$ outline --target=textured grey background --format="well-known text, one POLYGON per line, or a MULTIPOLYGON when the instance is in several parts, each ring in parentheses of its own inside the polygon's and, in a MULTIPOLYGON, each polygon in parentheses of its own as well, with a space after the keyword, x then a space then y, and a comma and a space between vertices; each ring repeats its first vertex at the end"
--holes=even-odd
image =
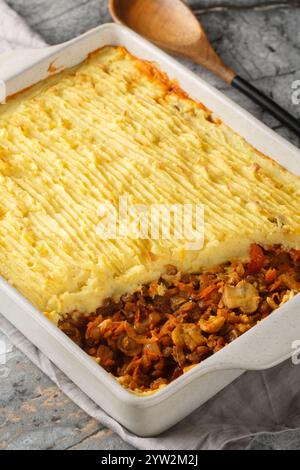
MULTIPOLYGON (((270 95, 279 103, 300 118, 300 105, 296 106, 291 103, 292 82, 300 78, 300 0, 281 1, 271 0, 188 0, 200 17, 210 39, 225 62, 243 76, 270 95)), ((89 417, 61 393, 59 389, 18 351, 14 349, 8 356, 9 376, 1 379, 0 410, 0 449, 131 449, 120 438, 89 417)), ((62 42, 80 34, 93 27, 110 20, 106 5, 106 0, 7 0, 8 4, 24 17, 28 24, 50 44, 62 42)), ((205 78, 293 143, 300 147, 300 138, 280 125, 277 121, 247 99, 198 66, 186 63, 191 69, 196 71, 205 78)), ((300 432, 293 431, 275 435, 259 436, 251 442, 250 449, 300 449, 300 432)))

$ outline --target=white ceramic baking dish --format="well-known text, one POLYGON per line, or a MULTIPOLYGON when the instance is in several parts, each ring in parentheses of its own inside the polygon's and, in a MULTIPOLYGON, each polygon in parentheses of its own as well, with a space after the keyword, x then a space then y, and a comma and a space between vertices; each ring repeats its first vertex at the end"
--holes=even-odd
MULTIPOLYGON (((186 416, 247 370, 257 370, 271 367, 283 361, 292 355, 292 343, 300 338, 300 295, 294 298, 244 335, 155 394, 141 397, 133 394, 122 388, 114 378, 92 360, 54 325, 42 315, 21 295, 4 280, 0 278, 0 309, 2 314, 58 366, 68 377, 109 414, 131 431, 143 437, 158 434, 167 429, 186 416)), ((144 59, 155 61, 171 78, 176 78, 184 89, 193 97, 202 102, 257 148, 279 162, 294 173, 300 175, 300 151, 257 120, 214 88, 182 66, 178 62, 126 28, 113 24, 108 24, 97 28, 65 44, 38 50, 27 50, 17 51, 0 56, 0 79, 5 80, 9 96, 47 77, 50 70, 73 66, 84 60, 89 53, 105 45, 123 45, 131 52, 144 59)))

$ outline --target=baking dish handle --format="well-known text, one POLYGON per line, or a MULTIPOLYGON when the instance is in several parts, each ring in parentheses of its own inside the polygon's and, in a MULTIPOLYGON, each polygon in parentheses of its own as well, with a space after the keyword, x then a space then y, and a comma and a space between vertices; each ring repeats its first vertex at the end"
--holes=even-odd
POLYGON ((199 368, 199 373, 203 374, 220 370, 229 370, 233 369, 244 370, 261 370, 273 367, 291 357, 300 357, 300 293, 238 339, 214 355, 204 361, 199 368))
POLYGON ((49 55, 49 52, 55 52, 60 49, 61 45, 53 46, 34 49, 19 49, 6 52, 0 55, 0 78, 6 81, 7 77, 11 77, 17 75, 22 71, 23 71, 49 55))
MULTIPOLYGON (((0 79, 5 81, 8 78, 15 76, 34 65, 40 61, 64 49, 73 43, 78 43, 79 38, 76 37, 65 42, 56 45, 43 47, 34 49, 17 49, 0 54, 0 79)), ((100 25, 79 36, 81 40, 85 37, 90 37, 94 39, 95 46, 94 50, 100 47, 99 38, 100 31, 106 27, 115 28, 116 25, 100 25)), ((82 61, 86 55, 86 51, 82 50, 82 61)), ((80 63, 79 59, 76 63, 80 63)))

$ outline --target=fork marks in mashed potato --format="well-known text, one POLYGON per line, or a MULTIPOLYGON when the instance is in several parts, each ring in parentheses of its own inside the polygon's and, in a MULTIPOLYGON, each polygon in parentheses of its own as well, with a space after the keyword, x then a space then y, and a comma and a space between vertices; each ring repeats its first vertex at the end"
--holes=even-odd
POLYGON ((39 309, 56 322, 66 313, 76 311, 87 314, 96 309, 108 297, 118 298, 126 292, 134 292, 138 286, 152 281, 164 273, 166 264, 176 265, 181 272, 193 272, 236 258, 245 258, 253 241, 265 246, 278 243, 290 248, 300 248, 300 179, 259 153, 225 125, 210 118, 209 112, 191 99, 154 67, 133 57, 122 48, 106 47, 90 56, 82 65, 54 76, 12 99, 0 109, 0 273, 39 309), (205 208, 205 241, 203 249, 196 252, 186 251, 186 240, 103 240, 97 235, 98 207, 107 200, 116 205, 121 195, 127 195, 133 204, 203 204, 205 208), (280 218, 284 223, 273 223, 280 218))

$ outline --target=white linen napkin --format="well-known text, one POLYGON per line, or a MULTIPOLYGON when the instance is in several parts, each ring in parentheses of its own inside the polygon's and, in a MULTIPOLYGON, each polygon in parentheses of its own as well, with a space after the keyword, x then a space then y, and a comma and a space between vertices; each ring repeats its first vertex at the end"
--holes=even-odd
POLYGON ((0 0, 0 53, 13 49, 20 48, 35 48, 45 46, 46 44, 39 36, 30 30, 30 29, 19 15, 10 8, 8 6, 3 0, 0 0))
MULTIPOLYGON (((120 435, 125 441, 138 448, 155 450, 230 449, 236 449, 245 448, 253 436, 266 432, 280 432, 300 428, 300 366, 293 365, 290 360, 270 370, 259 372, 249 372, 245 374, 184 420, 160 436, 152 438, 142 438, 135 436, 110 417, 77 387, 57 368, 28 340, 0 314, 0 331, 37 366, 54 381, 63 392, 81 408, 91 416, 120 435)), ((7 6, 4 2, 0 0, 0 53, 12 49, 20 47, 41 47, 46 44, 42 39, 31 31, 20 17, 7 6)), ((6 368, 1 359, 1 347, 0 349, 0 375, 5 376, 6 368)))

